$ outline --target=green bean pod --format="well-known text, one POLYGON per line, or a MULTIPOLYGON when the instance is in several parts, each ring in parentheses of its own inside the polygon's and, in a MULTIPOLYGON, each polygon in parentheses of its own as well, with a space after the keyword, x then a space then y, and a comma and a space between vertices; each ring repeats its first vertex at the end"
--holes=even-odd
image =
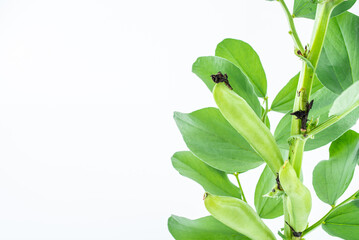
POLYGON ((221 82, 216 85, 213 90, 213 95, 216 103, 221 113, 226 119, 246 140, 251 146, 262 158, 270 168, 274 174, 277 174, 284 162, 278 146, 273 136, 270 131, 260 119, 244 99, 235 93, 234 91, 227 87, 225 83, 221 82))
POLYGON ((246 203, 238 198, 212 195, 208 193, 205 193, 204 200, 205 205, 207 209, 211 214, 215 218, 219 221, 236 231, 246 236, 251 239, 256 240, 274 240, 276 239, 274 235, 271 231, 263 222, 256 212, 246 203))
POLYGON ((311 209, 312 203, 310 191, 307 189, 297 176, 297 175, 294 169, 287 160, 279 172, 279 177, 281 185, 284 191, 288 197, 287 206, 290 218, 290 222, 288 224, 298 233, 303 232, 306 228, 308 223, 308 219, 311 209))

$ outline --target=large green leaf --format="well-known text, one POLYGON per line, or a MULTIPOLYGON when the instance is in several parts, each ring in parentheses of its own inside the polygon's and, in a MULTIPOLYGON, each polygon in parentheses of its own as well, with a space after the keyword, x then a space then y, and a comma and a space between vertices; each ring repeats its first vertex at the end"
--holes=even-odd
MULTIPOLYGON (((359 117, 359 107, 345 117, 329 127, 319 133, 315 135, 314 139, 308 139, 305 148, 306 151, 315 149, 325 145, 333 141, 339 137, 353 126, 354 126, 356 122, 359 117)), ((314 103, 313 107, 310 111, 309 115, 309 119, 313 117, 313 119, 319 118, 319 124, 324 122, 329 119, 329 111, 334 101, 338 95, 332 92, 326 88, 322 88, 312 95, 312 99, 314 99, 314 103)), ((292 116, 288 113, 281 119, 275 131, 275 138, 279 146, 284 149, 289 149, 288 140, 290 136, 290 128, 291 124, 292 116)))
POLYGON ((329 117, 334 115, 338 116, 347 111, 353 110, 357 107, 359 106, 359 82, 355 82, 355 83, 345 90, 337 97, 332 106, 329 113, 329 117))
MULTIPOLYGON (((315 18, 317 5, 318 0, 295 0, 294 3, 293 12, 293 16, 296 17, 301 17, 305 18, 314 19, 315 18)), ((344 2, 339 5, 334 9, 332 14, 331 17, 337 16, 338 15, 349 9, 355 4, 356 0, 349 0, 344 2)))
POLYGON ((183 151, 181 152, 176 152, 171 158, 173 166, 180 174, 189 178, 195 181, 201 185, 204 189, 206 191, 216 195, 225 196, 229 196, 236 197, 241 199, 240 189, 230 182, 228 178, 227 174, 208 165, 199 159, 190 152, 188 151, 183 151))
POLYGON ((282 198, 275 198, 263 197, 272 190, 273 186, 275 186, 276 182, 275 177, 272 172, 268 166, 266 166, 263 171, 256 186, 254 202, 257 212, 261 218, 272 219, 283 215, 283 203, 282 198))
POLYGON ((323 84, 326 87, 332 91, 339 94, 355 82, 359 80, 359 17, 353 14, 346 12, 332 19, 331 19, 318 66, 316 72, 319 79, 323 84))
POLYGON ((212 81, 211 75, 221 72, 228 75, 228 79, 230 84, 235 92, 240 96, 247 101, 247 102, 252 108, 259 117, 261 113, 261 108, 260 103, 255 93, 252 85, 247 78, 238 67, 229 61, 223 58, 214 56, 209 56, 207 57, 201 57, 196 60, 192 67, 192 71, 199 77, 200 77, 210 90, 212 91, 215 83, 212 81))
POLYGON ((168 228, 173 237, 177 240, 250 240, 250 239, 240 234, 221 223, 211 216, 209 216, 194 220, 192 220, 182 217, 172 215, 168 220, 168 228))
POLYGON ((322 226, 325 231, 329 234, 333 236, 339 237, 343 239, 350 240, 359 240, 359 198, 335 209, 324 221, 322 226))
POLYGON ((350 130, 332 143, 329 150, 330 154, 329 160, 319 162, 319 163, 315 168, 313 172, 313 185, 317 195, 322 201, 331 205, 335 205, 336 201, 345 191, 351 182, 359 157, 359 134, 354 131, 350 130))
POLYGON ((228 173, 243 172, 257 167, 264 162, 261 158, 246 141, 227 121, 222 115, 218 109, 214 108, 206 108, 187 114, 176 112, 175 111, 174 118, 187 146, 191 151, 195 155, 210 166, 228 173))
MULTIPOLYGON (((292 110, 293 108, 295 96, 299 78, 299 73, 296 75, 282 88, 273 101, 270 109, 278 112, 287 113, 287 112, 292 110)), ((315 76, 313 80, 312 89, 312 94, 313 94, 317 91, 323 87, 323 86, 316 76, 315 76)))
POLYGON ((256 93, 260 97, 265 97, 267 92, 267 82, 265 73, 259 57, 252 47, 247 43, 240 40, 232 39, 225 39, 218 44, 215 53, 215 55, 226 59, 235 64, 242 72, 248 79, 252 84, 256 93))

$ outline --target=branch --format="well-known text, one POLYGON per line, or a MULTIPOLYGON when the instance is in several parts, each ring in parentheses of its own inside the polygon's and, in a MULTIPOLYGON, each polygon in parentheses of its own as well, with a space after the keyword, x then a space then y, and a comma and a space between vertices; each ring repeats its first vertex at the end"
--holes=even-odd
POLYGON ((337 116, 333 116, 313 129, 307 133, 306 134, 308 138, 313 137, 314 135, 319 133, 337 122, 349 114, 359 106, 359 102, 358 102, 355 104, 350 108, 341 114, 337 116))
POLYGON ((247 203, 247 201, 245 197, 244 192, 240 183, 238 175, 240 174, 238 173, 234 173, 234 177, 235 176, 239 187, 241 192, 242 198, 243 201, 247 203))
POLYGON ((292 37, 296 48, 299 50, 303 53, 304 53, 304 49, 299 37, 297 33, 293 19, 293 17, 290 12, 284 1, 285 0, 277 0, 281 5, 285 13, 291 30, 290 29, 289 33, 292 37))
POLYGON ((356 199, 356 195, 359 193, 359 190, 356 192, 351 196, 338 205, 333 207, 332 208, 329 212, 314 224, 306 229, 303 233, 302 236, 306 235, 308 233, 316 228, 321 225, 330 214, 331 213, 336 209, 341 206, 350 201, 356 199))

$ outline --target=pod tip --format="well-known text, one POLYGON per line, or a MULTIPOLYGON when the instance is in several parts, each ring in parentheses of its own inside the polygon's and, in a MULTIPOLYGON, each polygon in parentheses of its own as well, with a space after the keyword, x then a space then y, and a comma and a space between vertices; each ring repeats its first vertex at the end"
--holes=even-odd
POLYGON ((284 169, 289 162, 290 161, 286 160, 283 165, 282 168, 284 169))
POLYGON ((233 89, 229 83, 228 79, 228 75, 227 74, 223 74, 220 72, 219 72, 216 74, 211 75, 212 80, 216 83, 224 82, 229 89, 233 90, 233 89))
POLYGON ((203 201, 204 200, 208 197, 209 193, 207 192, 206 191, 203 197, 203 201))

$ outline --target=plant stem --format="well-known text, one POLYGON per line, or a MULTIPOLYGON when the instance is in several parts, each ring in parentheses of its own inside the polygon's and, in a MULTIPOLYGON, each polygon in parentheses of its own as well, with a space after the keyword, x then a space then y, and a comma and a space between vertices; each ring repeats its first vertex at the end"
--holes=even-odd
POLYGON ((304 53, 304 49, 299 37, 297 33, 293 19, 293 17, 290 12, 287 6, 284 1, 285 0, 277 0, 281 5, 285 13, 291 30, 289 32, 292 37, 296 48, 299 50, 303 53, 304 53))
POLYGON ((264 124, 266 122, 266 118, 269 111, 268 104, 268 97, 265 97, 264 99, 266 106, 266 107, 261 119, 264 124))
POLYGON ((309 227, 304 231, 302 236, 303 236, 316 228, 321 225, 328 216, 331 213, 336 209, 341 206, 350 201, 356 198, 356 195, 359 194, 359 190, 356 192, 351 196, 338 205, 333 207, 332 208, 330 211, 319 220, 315 223, 309 227))
POLYGON ((290 144, 290 149, 288 159, 292 165, 295 170, 298 177, 300 176, 302 161, 304 149, 307 138, 293 138, 293 139, 290 144))
MULTIPOLYGON (((317 5, 317 9, 315 21, 313 30, 312 39, 310 45, 310 51, 308 54, 308 59, 314 68, 315 69, 318 63, 321 51, 323 46, 326 33, 330 17, 332 11, 336 5, 336 1, 335 3, 334 0, 327 0, 317 5)), ((293 108, 293 112, 301 110, 304 111, 306 110, 306 105, 310 96, 314 74, 314 70, 310 67, 304 62, 302 64, 302 69, 298 83, 297 89, 297 93, 294 104, 293 108)), ((301 165, 302 158, 302 154, 301 150, 304 150, 304 143, 298 143, 298 141, 303 141, 299 138, 294 138, 291 143, 289 153, 291 158, 290 161, 292 165, 296 171, 299 177, 301 165)), ((291 131, 292 136, 301 134, 301 120, 296 119, 294 115, 292 118, 291 131)))
MULTIPOLYGON (((310 49, 307 58, 311 66, 310 66, 303 60, 301 74, 300 75, 297 87, 297 94, 296 94, 293 108, 293 112, 300 111, 306 111, 308 100, 310 96, 312 88, 313 78, 316 66, 317 66, 322 49, 330 18, 331 13, 334 8, 341 0, 327 0, 320 3, 318 3, 312 36, 310 44, 310 49)), ((305 144, 305 139, 295 137, 290 140, 289 153, 289 160, 295 170, 298 177, 300 177, 300 172, 305 144)), ((293 115, 291 126, 291 136, 300 135, 302 134, 301 127, 301 121, 294 116, 293 115)), ((296 239, 291 232, 287 230, 285 235, 289 239, 296 239)), ((285 221, 291 224, 289 215, 285 213, 285 221)), ((285 230, 289 228, 285 228, 285 230)))
POLYGON ((289 214, 287 207, 287 201, 289 200, 287 196, 285 194, 283 197, 283 205, 284 221, 284 235, 289 239, 291 239, 292 235, 292 233, 290 228, 286 223, 286 222, 290 222, 288 221, 290 217, 289 214))
POLYGON ((241 192, 242 198, 243 201, 247 203, 247 201, 245 197, 244 192, 240 183, 238 175, 240 174, 238 173, 234 173, 235 176, 239 187, 241 192))

